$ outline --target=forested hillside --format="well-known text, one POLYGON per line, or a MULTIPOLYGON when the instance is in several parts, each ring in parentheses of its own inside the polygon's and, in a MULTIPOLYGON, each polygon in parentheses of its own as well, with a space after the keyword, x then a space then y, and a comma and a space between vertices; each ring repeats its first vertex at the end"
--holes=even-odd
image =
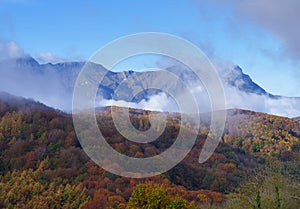
MULTIPOLYGON (((82 149, 78 141, 73 127, 71 115, 52 110, 29 107, 17 107, 13 104, 2 101, 0 105, 0 205, 4 208, 146 208, 227 208, 241 208, 241 204, 248 208, 252 208, 260 205, 264 208, 295 208, 300 205, 299 197, 300 167, 299 155, 300 145, 300 125, 295 120, 255 112, 240 110, 228 110, 228 117, 224 134, 221 142, 212 156, 203 164, 198 164, 198 159, 201 148, 207 136, 209 128, 204 121, 199 132, 195 146, 186 158, 179 164, 168 172, 155 177, 143 179, 132 179, 118 176, 107 172, 92 162, 82 149)), ((116 150, 129 156, 140 157, 154 156, 169 147, 174 141, 180 128, 180 115, 169 113, 167 126, 163 134, 154 142, 146 144, 139 144, 126 140, 115 130, 109 107, 96 114, 100 129, 110 145, 116 150)), ((130 117, 133 124, 136 128, 143 130, 150 126, 148 118, 152 112, 132 109, 130 117)), ((186 126, 190 131, 194 131, 193 126, 186 126)))

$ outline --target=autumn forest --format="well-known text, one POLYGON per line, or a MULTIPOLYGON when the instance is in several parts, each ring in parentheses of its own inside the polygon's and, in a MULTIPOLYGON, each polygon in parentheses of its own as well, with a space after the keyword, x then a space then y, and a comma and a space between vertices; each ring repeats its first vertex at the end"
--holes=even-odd
MULTIPOLYGON (((182 209, 211 208, 254 208, 258 209, 267 208, 299 208, 300 201, 300 123, 293 119, 238 109, 228 110, 225 130, 220 143, 212 156, 205 163, 199 164, 198 157, 205 140, 209 140, 209 119, 204 118, 201 122, 201 128, 197 132, 197 139, 193 148, 183 161, 167 172, 151 178, 138 179, 121 177, 107 172, 92 161, 84 152, 75 134, 71 115, 42 105, 33 101, 20 101, 16 100, 12 102, 0 101, 0 208, 103 208, 134 209, 155 208, 182 209)), ((154 142, 143 144, 135 143, 127 140, 119 134, 114 125, 109 106, 97 113, 98 126, 109 144, 120 153, 137 158, 143 158, 157 155, 172 145, 180 129, 183 128, 196 131, 192 124, 180 127, 180 114, 168 114, 168 120, 166 128, 162 135, 154 142)), ((130 119, 135 128, 144 130, 151 126, 148 119, 152 112, 143 110, 131 109, 130 119)))

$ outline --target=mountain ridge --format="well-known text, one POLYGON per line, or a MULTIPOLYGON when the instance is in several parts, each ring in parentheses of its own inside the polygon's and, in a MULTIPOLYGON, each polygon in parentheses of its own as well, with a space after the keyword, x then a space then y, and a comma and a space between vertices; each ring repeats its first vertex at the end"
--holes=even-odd
POLYGON ((2 107, 1 106, 0 111, 2 111, 1 109, 5 109, 5 106, 11 106, 13 111, 28 110, 39 110, 48 112, 63 113, 63 112, 57 109, 55 109, 44 104, 38 101, 33 100, 35 99, 25 98, 20 96, 16 96, 8 93, 6 92, 0 91, 0 105, 4 107, 2 107))
MULTIPOLYGON (((0 60, 0 72, 3 76, 0 80, 0 90, 16 95, 33 98, 47 104, 52 107, 68 111, 71 109, 73 91, 76 80, 81 70, 87 63, 100 74, 94 77, 97 81, 97 76, 106 75, 99 86, 98 95, 109 103, 110 100, 123 100, 126 102, 135 102, 133 103, 147 102, 152 96, 161 94, 163 91, 156 89, 147 89, 149 83, 161 85, 166 83, 164 86, 167 91, 172 89, 177 96, 184 88, 182 83, 168 78, 162 74, 162 71, 147 71, 139 72, 131 70, 127 71, 115 72, 105 69, 102 65, 88 62, 65 62, 53 64, 51 63, 40 64, 33 58, 28 56, 24 58, 4 60, 0 60), (141 92, 137 95, 133 95, 132 92, 141 92), (121 91, 115 92, 121 86, 121 91), (11 84, 16 83, 16 85, 11 84)), ((287 110, 280 115, 287 115, 292 118, 300 115, 300 109, 298 108, 300 103, 300 98, 296 97, 288 97, 270 94, 251 79, 251 77, 243 72, 242 68, 237 65, 217 67, 219 75, 225 89, 227 104, 226 108, 232 108, 249 109, 274 114, 283 110, 287 110), (247 97, 251 103, 252 98, 262 104, 248 104, 245 100, 247 97), (277 107, 278 104, 285 107, 277 107), (289 108, 295 108, 291 112, 289 108), (267 106, 271 104, 271 108, 267 106)), ((178 75, 181 80, 188 84, 188 88, 197 91, 200 89, 204 89, 201 81, 197 81, 193 73, 178 65, 172 65, 164 69, 178 75)), ((205 93, 199 98, 209 105, 209 98, 205 93)), ((204 112, 210 110, 205 108, 204 112)))

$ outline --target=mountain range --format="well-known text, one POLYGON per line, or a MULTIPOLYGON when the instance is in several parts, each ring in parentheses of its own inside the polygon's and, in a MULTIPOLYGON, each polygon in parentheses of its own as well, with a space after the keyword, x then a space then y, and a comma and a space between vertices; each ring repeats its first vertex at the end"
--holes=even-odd
MULTIPOLYGON (((191 89, 198 93, 197 99, 201 101, 203 112, 210 111, 209 98, 200 80, 195 79, 194 73, 179 65, 171 65, 165 69, 177 75, 179 80, 170 79, 165 77, 162 71, 146 71, 142 72, 130 71, 115 72, 109 71, 99 64, 89 63, 90 67, 97 71, 98 76, 106 75, 99 85, 98 95, 101 101, 100 105, 111 105, 111 101, 122 101, 131 104, 136 108, 155 110, 170 111, 175 111, 170 102, 165 102, 171 98, 160 90, 156 89, 148 89, 149 83, 154 84, 164 84, 164 90, 172 89, 175 93, 182 91, 183 85, 181 81, 191 89), (157 95, 162 107, 157 109, 157 97, 157 95), (134 96, 133 92, 140 92, 134 96), (207 105, 202 104, 207 103, 207 105)), ((0 60, 0 90, 13 94, 40 101, 52 107, 67 111, 71 111, 73 90, 76 80, 81 70, 86 63, 84 62, 69 62, 54 64, 50 63, 46 64, 40 64, 33 58, 28 56, 23 58, 0 60)), ((244 74, 241 68, 236 65, 224 65, 216 67, 223 85, 226 98, 226 108, 239 108, 292 117, 300 116, 300 98, 292 98, 281 96, 272 95, 253 81, 249 75, 244 74)))
MULTIPOLYGON (((135 198, 138 202, 149 195, 141 195, 137 200, 135 192, 148 185, 164 185, 165 190, 178 199, 182 198, 181 203, 191 202, 199 208, 251 208, 256 201, 257 193, 261 190, 261 201, 265 208, 277 208, 274 202, 276 195, 275 186, 279 187, 282 208, 296 208, 299 204, 299 179, 300 126, 298 117, 293 119, 246 110, 236 109, 227 109, 227 117, 224 131, 219 144, 214 153, 206 162, 199 164, 198 160, 205 141, 211 139, 209 135, 209 117, 201 116, 201 126, 194 146, 184 160, 167 172, 158 176, 141 180, 122 177, 110 173, 97 166, 86 154, 76 136, 71 115, 43 104, 37 96, 41 96, 45 99, 61 97, 57 102, 71 101, 73 86, 78 75, 85 63, 79 62, 41 65, 32 58, 14 60, 1 61, 1 74, 6 73, 4 81, 8 86, 0 91, 0 167, 0 207, 32 208, 59 207, 73 204, 72 208, 126 208, 135 198), (2 91, 26 93, 34 99, 27 99, 4 92, 2 91)), ((181 128, 194 132, 196 128, 191 124, 180 125, 180 114, 169 113, 166 129, 158 139, 150 143, 136 143, 123 137, 116 128, 109 108, 102 108, 96 115, 100 131, 114 150, 131 157, 150 157, 165 151, 176 139, 178 132, 181 128)), ((100 65, 90 63, 100 76, 106 74, 99 88, 98 94, 102 96, 102 100, 126 99, 126 93, 132 92, 129 86, 135 90, 146 89, 147 80, 162 82, 168 80, 160 78, 160 72, 136 72, 132 71, 120 72, 110 72, 100 65), (124 86, 125 93, 114 95, 116 90, 126 79, 131 82, 130 77, 139 82, 124 86)), ((229 69, 224 69, 221 78, 226 93, 235 92, 234 96, 244 94, 248 96, 248 103, 255 97, 279 102, 289 98, 271 95, 252 81, 239 67, 235 66, 229 69)), ((140 130, 149 128, 148 118, 156 112, 131 108, 129 117, 134 127, 140 130)), ((191 72, 182 72, 178 66, 172 66, 169 70, 175 73, 184 80, 189 80, 192 88, 197 84, 191 72)), ((158 91, 144 91, 135 98, 135 103, 139 104, 144 101, 151 102, 152 98, 162 93, 158 91)), ((182 86, 175 81, 169 83, 165 88, 177 87, 179 92, 182 86)))

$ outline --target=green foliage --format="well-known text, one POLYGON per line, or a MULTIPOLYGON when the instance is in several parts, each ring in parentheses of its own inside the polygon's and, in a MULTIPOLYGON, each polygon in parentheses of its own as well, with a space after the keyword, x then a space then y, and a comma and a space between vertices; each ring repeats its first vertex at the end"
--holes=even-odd
POLYGON ((40 183, 39 178, 39 170, 34 171, 30 169, 25 171, 16 171, 7 174, 1 178, 0 185, 0 202, 3 202, 7 204, 9 208, 72 208, 82 208, 89 199, 87 191, 82 184, 74 185, 66 184, 68 185, 55 185, 55 183, 40 183))
POLYGON ((257 209, 261 209, 261 198, 259 190, 256 195, 255 202, 255 206, 252 208, 257 209))
POLYGON ((236 137, 235 139, 234 137, 233 145, 237 147, 242 147, 243 143, 243 141, 240 137, 236 137))
MULTIPOLYGON (((297 208, 300 204, 300 186, 299 181, 295 180, 294 176, 289 173, 286 173, 285 164, 282 163, 273 159, 273 162, 267 162, 267 165, 262 167, 262 169, 256 173, 252 175, 248 182, 238 188, 236 193, 229 194, 227 199, 225 208, 228 209, 249 208, 276 209, 281 208, 288 209, 292 209, 297 208), (285 194, 280 196, 279 190, 281 194, 285 194)), ((295 163, 299 165, 299 162, 293 162, 295 163)))
POLYGON ((17 139, 23 138, 23 135, 24 129, 26 126, 25 122, 21 119, 23 115, 16 112, 12 112, 12 113, 7 112, 1 119, 0 122, 0 128, 1 138, 4 139, 11 139, 14 137, 17 139))
POLYGON ((252 144, 252 152, 261 152, 259 151, 263 148, 263 144, 265 144, 261 141, 259 141, 252 144))
POLYGON ((157 184, 152 185, 154 184, 147 183, 149 184, 142 184, 137 186, 133 191, 132 195, 129 200, 129 202, 127 206, 127 209, 196 209, 196 208, 193 203, 189 203, 185 200, 177 196, 175 198, 168 194, 168 190, 163 185, 157 184))
POLYGON ((277 185, 275 185, 276 197, 276 202, 277 208, 280 208, 281 206, 280 198, 279 191, 279 186, 277 185))
POLYGON ((215 178, 214 174, 210 172, 207 172, 203 180, 203 183, 204 189, 209 189, 211 184, 214 182, 215 178))
POLYGON ((237 110, 232 110, 230 113, 231 117, 227 120, 228 122, 226 128, 226 130, 230 136, 229 138, 233 138, 233 140, 227 140, 227 143, 251 153, 261 153, 269 155, 273 155, 277 157, 281 157, 281 154, 287 151, 291 151, 296 149, 299 145, 300 129, 299 123, 292 119, 261 113, 256 113, 251 111, 237 110))

